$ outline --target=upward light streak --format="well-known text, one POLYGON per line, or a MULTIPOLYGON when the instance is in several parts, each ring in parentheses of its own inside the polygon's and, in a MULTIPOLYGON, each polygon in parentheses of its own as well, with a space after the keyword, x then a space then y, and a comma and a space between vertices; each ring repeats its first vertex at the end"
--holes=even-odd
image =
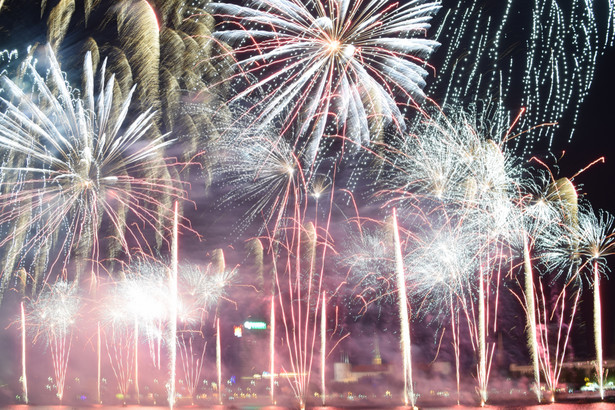
POLYGON ((24 397, 24 402, 28 405, 28 389, 26 369, 26 324, 25 315, 24 302, 22 301, 20 305, 21 319, 21 328, 22 360, 22 385, 24 397))
POLYGON ((320 332, 321 340, 320 339, 321 344, 321 399, 324 407, 326 400, 325 370, 326 370, 325 362, 326 356, 326 295, 324 290, 322 295, 321 324, 320 332))
POLYGON ((404 405, 410 404, 415 409, 415 399, 412 375, 411 348, 410 329, 410 320, 408 312, 409 311, 407 298, 403 259, 401 249, 401 245, 397 220, 397 214, 395 208, 393 208, 393 230, 395 253, 395 267, 397 280, 398 300, 400 317, 402 357, 403 361, 404 383, 404 405))
POLYGON ((222 389, 223 391, 222 380, 222 370, 221 347, 220 324, 220 319, 219 316, 216 320, 216 363, 218 388, 218 401, 221 406, 223 404, 222 389))
POLYGON ((177 200, 174 205, 173 225, 172 256, 171 268, 169 271, 169 283, 170 301, 168 335, 168 343, 170 352, 170 375, 168 397, 169 406, 173 409, 176 399, 176 389, 175 384, 176 380, 177 338, 178 286, 178 218, 179 213, 177 200))
POLYGON ((276 404, 275 397, 275 336, 275 298, 273 294, 270 303, 270 325, 269 344, 270 352, 269 350, 270 360, 270 392, 271 402, 274 406, 276 404))
POLYGON ((594 336, 596 356, 596 367, 598 378, 599 390, 601 399, 604 400, 604 380, 602 334, 602 323, 601 319, 602 315, 601 311, 602 311, 600 299, 600 276, 599 263, 596 259, 593 263, 594 276, 593 279, 593 297, 594 319, 594 336))
POLYGON ((527 235, 523 232, 523 249, 524 265, 525 279, 524 277, 525 288, 526 308, 527 328, 529 332, 528 340, 530 349, 530 353, 534 369, 536 394, 539 402, 541 402, 540 379, 540 373, 538 351, 538 338, 536 330, 536 312, 534 300, 535 295, 533 274, 530 255, 529 246, 527 235))

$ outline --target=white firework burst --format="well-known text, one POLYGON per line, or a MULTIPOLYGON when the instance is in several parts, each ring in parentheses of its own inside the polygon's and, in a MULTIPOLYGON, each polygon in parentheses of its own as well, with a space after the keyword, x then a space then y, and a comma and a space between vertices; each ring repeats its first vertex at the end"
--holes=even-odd
POLYGON ((422 57, 429 56, 438 44, 434 41, 415 37, 426 32, 431 15, 439 9, 439 3, 414 0, 402 4, 379 0, 318 0, 305 2, 298 0, 251 0, 244 6, 225 3, 212 3, 207 8, 224 21, 222 30, 215 33, 216 38, 235 46, 237 78, 248 78, 249 82, 245 88, 232 98, 230 102, 239 102, 257 93, 264 95, 262 101, 249 109, 256 114, 259 124, 266 124, 275 119, 282 121, 283 134, 295 123, 299 128, 297 143, 307 161, 314 161, 322 148, 333 144, 334 138, 324 140, 324 136, 334 136, 353 145, 365 144, 387 124, 393 123, 398 129, 404 129, 404 116, 398 103, 407 104, 423 97, 424 78, 427 74, 422 57))
POLYGON ((165 208, 162 196, 184 197, 182 184, 160 176, 168 164, 163 158, 163 150, 170 142, 162 137, 147 139, 154 113, 147 111, 129 120, 128 115, 133 89, 122 101, 119 110, 114 110, 113 74, 105 84, 104 63, 101 69, 100 92, 95 99, 93 68, 89 52, 84 61, 85 89, 81 98, 78 92, 70 89, 51 49, 47 47, 47 58, 49 62, 49 79, 45 80, 32 63, 27 66, 34 86, 29 94, 4 75, 1 80, 5 92, 0 101, 3 111, 0 115, 0 224, 4 232, 0 245, 5 251, 3 284, 5 288, 17 261, 24 263, 26 256, 33 258, 36 279, 41 271, 51 271, 58 260, 65 268, 71 256, 99 262, 101 230, 111 242, 110 247, 128 254, 132 247, 142 249, 148 246, 142 231, 147 228, 162 236, 159 221, 168 221, 170 211, 165 208), (126 222, 130 214, 137 224, 126 222))

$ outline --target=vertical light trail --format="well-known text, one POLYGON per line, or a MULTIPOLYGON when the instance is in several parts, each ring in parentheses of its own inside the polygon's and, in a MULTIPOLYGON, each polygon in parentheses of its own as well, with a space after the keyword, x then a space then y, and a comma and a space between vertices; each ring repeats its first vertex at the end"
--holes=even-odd
POLYGON ((275 382, 274 384, 275 376, 275 299, 273 294, 271 299, 270 318, 270 379, 270 386, 271 402, 274 406, 276 404, 275 399, 274 390, 275 382))
POLYGON ((134 349, 135 347, 134 353, 135 381, 135 385, 137 404, 140 404, 139 389, 139 382, 138 375, 139 377, 138 368, 138 334, 139 330, 138 323, 138 319, 135 315, 134 325, 135 343, 134 349))
POLYGON ((487 380, 486 357, 486 317, 485 306, 486 302, 485 299, 484 278, 482 265, 479 271, 479 321, 478 325, 479 335, 479 361, 478 376, 479 386, 480 404, 482 408, 487 402, 486 378, 487 380))
POLYGON ((28 404, 27 374, 26 371, 26 329, 25 314, 24 303, 22 300, 21 305, 21 321, 22 327, 21 325, 22 353, 22 383, 24 398, 25 403, 28 404))
POLYGON ((540 297, 537 309, 537 321, 540 325, 537 329, 537 336, 544 347, 542 353, 539 357, 544 376, 544 380, 550 392, 550 401, 554 404, 556 397, 556 392, 559 380, 566 356, 566 352, 573 321, 575 317, 581 290, 578 286, 576 291, 576 295, 570 307, 569 318, 565 323, 566 310, 568 306, 566 295, 567 286, 564 286, 558 297, 561 302, 559 305, 559 313, 557 315, 558 303, 553 304, 553 311, 548 310, 550 306, 546 299, 542 281, 538 281, 539 287, 535 289, 540 291, 540 297), (551 324, 556 324, 549 319, 557 316, 560 318, 557 321, 555 351, 550 347, 553 345, 549 337, 550 333, 549 329, 551 324))
POLYGON ((100 404, 102 403, 101 396, 101 340, 100 325, 100 321, 97 324, 97 403, 100 404))
POLYGON ((221 352, 221 348, 220 329, 219 316, 216 321, 216 362, 217 370, 218 384, 218 388, 219 404, 221 405, 223 404, 222 395, 222 375, 221 352))
POLYGON ((526 326, 529 333, 528 338, 528 342, 533 365, 536 390, 535 392, 539 403, 541 402, 540 376, 539 359, 537 346, 536 315, 534 300, 534 289, 533 276, 528 239, 526 233, 523 236, 523 252, 524 260, 525 282, 526 314, 527 322, 526 326))
POLYGON ((602 337, 600 291, 600 276, 598 260, 594 259, 594 287, 593 292, 594 314, 594 332, 597 368, 600 395, 602 400, 604 400, 604 391, 603 358, 602 337))
POLYGON ((398 296, 400 319, 401 341, 403 360, 404 384, 404 405, 410 404, 414 409, 415 405, 415 398, 413 388, 411 357, 411 344, 409 324, 408 304, 406 290, 403 260, 397 220, 396 209, 393 207, 393 230, 395 250, 395 262, 397 278, 398 296))
POLYGON ((322 399, 322 403, 324 406, 326 401, 325 376, 325 369, 326 347, 326 295, 324 290, 322 296, 321 326, 320 333, 321 331, 321 382, 322 390, 321 395, 322 399))
POLYGON ((176 374, 177 348, 177 340, 176 336, 177 326, 177 290, 178 268, 178 202, 175 200, 174 208, 172 254, 172 264, 169 281, 170 297, 169 339, 170 359, 170 386, 168 394, 168 401, 171 409, 174 407, 176 394, 175 384, 176 374))
POLYGON ((454 309, 452 292, 449 292, 449 297, 451 317, 451 328, 453 340, 454 353, 455 357, 456 380, 457 396, 457 405, 460 405, 460 348, 459 331, 459 327, 458 323, 459 319, 458 313, 454 309))

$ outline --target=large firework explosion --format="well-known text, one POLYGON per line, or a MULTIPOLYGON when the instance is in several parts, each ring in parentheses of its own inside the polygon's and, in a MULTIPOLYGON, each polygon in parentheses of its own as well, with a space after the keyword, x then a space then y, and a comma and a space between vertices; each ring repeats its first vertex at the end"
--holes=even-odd
POLYGON ((243 5, 212 3, 207 8, 222 19, 222 29, 215 33, 215 37, 230 44, 236 57, 236 76, 244 77, 249 84, 228 102, 240 101, 258 91, 264 96, 260 104, 249 107, 255 114, 259 123, 267 123, 283 116, 281 133, 286 134, 295 122, 299 124, 292 136, 297 152, 310 163, 314 162, 326 147, 334 145, 352 149, 367 144, 382 132, 389 123, 400 129, 405 129, 405 120, 396 98, 399 93, 402 102, 424 99, 423 89, 427 72, 421 57, 429 56, 437 45, 435 41, 422 38, 429 27, 430 16, 439 9, 439 4, 420 1, 398 4, 380 0, 362 1, 318 1, 306 3, 294 0, 268 1, 256 0, 243 5))
MULTIPOLYGON (((31 62, 28 67, 33 83, 32 95, 25 94, 13 81, 4 76, 3 85, 9 95, 0 101, 6 107, 0 118, 0 143, 3 155, 2 208, 1 221, 6 235, 1 245, 8 251, 3 269, 3 286, 5 290, 15 268, 26 266, 34 271, 32 288, 35 293, 42 277, 52 271, 57 263, 65 270, 70 257, 93 262, 92 272, 98 271, 95 265, 103 258, 115 258, 119 250, 128 256, 138 248, 148 247, 142 231, 152 230, 164 238, 170 220, 160 198, 167 194, 180 198, 184 196, 183 184, 179 181, 156 177, 169 166, 162 158, 164 148, 172 142, 159 137, 149 140, 144 139, 152 124, 152 115, 148 110, 127 124, 126 120, 134 87, 127 95, 117 111, 113 110, 113 76, 105 83, 101 82, 99 95, 95 95, 91 55, 87 53, 84 64, 85 87, 82 98, 76 98, 67 85, 53 52, 48 52, 50 85, 46 83, 31 62), (133 227, 130 215, 142 225, 133 227), (108 244, 104 237, 114 238, 108 244)), ((100 71, 104 79, 105 66, 104 62, 100 71)))

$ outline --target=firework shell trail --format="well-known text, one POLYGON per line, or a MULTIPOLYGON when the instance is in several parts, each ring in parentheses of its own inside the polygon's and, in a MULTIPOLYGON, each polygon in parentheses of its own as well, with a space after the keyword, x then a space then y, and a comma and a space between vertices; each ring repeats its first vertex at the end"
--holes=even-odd
MULTIPOLYGON (((566 220, 576 219, 577 196, 576 191, 568 179, 555 180, 552 174, 544 170, 533 170, 531 177, 521 180, 518 202, 517 214, 519 230, 511 236, 513 246, 522 249, 524 278, 524 308, 526 312, 528 337, 528 345, 534 369, 535 387, 540 386, 540 374, 541 366, 546 378, 546 383, 554 387, 557 383, 556 374, 559 361, 558 355, 562 333, 562 321, 558 329, 558 342, 553 363, 541 357, 549 354, 547 324, 547 306, 543 299, 542 305, 539 295, 544 296, 541 282, 538 290, 535 286, 533 255, 540 257, 539 245, 546 232, 553 230, 553 225, 562 224, 566 220), (544 322, 537 322, 537 312, 538 319, 544 322)), ((535 392, 540 403, 542 396, 541 390, 536 388, 535 392)), ((561 310, 562 320, 565 310, 563 304, 561 310)), ((568 339, 564 338, 563 353, 568 339)), ((565 286, 561 295, 564 302, 565 286)), ((570 321, 574 318, 572 314, 570 321)))
POLYGON ((177 353, 177 332, 178 292, 178 266, 179 262, 178 258, 179 254, 178 219, 178 204, 176 201, 174 205, 172 249, 171 250, 172 256, 171 265, 168 271, 169 309, 167 341, 169 352, 169 380, 167 390, 167 395, 169 406, 172 410, 175 405, 177 397, 176 387, 177 353))
MULTIPOLYGON (((419 271, 440 265, 445 268, 434 277, 447 273, 454 275, 453 280, 444 279, 442 287, 421 277, 417 281, 417 288, 427 289, 427 293, 420 293, 419 312, 438 308, 440 313, 459 310, 467 321, 472 345, 478 355, 477 379, 481 402, 487 401, 487 387, 495 344, 486 341, 490 333, 496 331, 499 291, 502 274, 509 271, 506 262, 510 253, 510 238, 515 226, 515 209, 512 204, 519 174, 518 160, 506 150, 509 135, 516 123, 496 111, 493 118, 472 109, 468 112, 456 111, 448 115, 439 110, 424 117, 411 128, 408 134, 394 142, 385 171, 393 173, 378 195, 383 197, 386 206, 399 206, 416 221, 412 223, 426 232, 417 232, 417 249, 409 254, 408 264, 419 271), (454 238, 463 238, 467 234, 475 239, 453 243, 454 238), (450 246, 446 253, 431 247, 450 246)), ((451 326, 458 329, 458 324, 452 321, 451 326)))
POLYGON ((21 378, 25 404, 28 404, 27 371, 26 365, 27 361, 26 354, 26 324, 24 303, 23 300, 20 305, 21 323, 21 335, 22 353, 22 374, 21 378))
POLYGON ((582 241, 581 246, 588 277, 592 277, 593 306, 594 343, 596 358, 596 369, 601 400, 604 399, 604 368, 602 338, 602 308, 600 296, 600 286, 601 274, 607 269, 606 262, 606 257, 615 254, 615 217, 607 212, 603 211, 595 212, 589 206, 579 214, 579 224, 582 241))
POLYGON ((410 333, 410 320, 409 305, 407 301, 406 279, 405 279, 400 237, 399 234, 396 209, 393 207, 392 225, 393 239, 395 251, 395 269, 397 281, 398 302, 400 321, 400 331, 402 356, 404 379, 404 406, 409 404, 414 408, 415 406, 414 385, 412 375, 411 342, 410 333))

